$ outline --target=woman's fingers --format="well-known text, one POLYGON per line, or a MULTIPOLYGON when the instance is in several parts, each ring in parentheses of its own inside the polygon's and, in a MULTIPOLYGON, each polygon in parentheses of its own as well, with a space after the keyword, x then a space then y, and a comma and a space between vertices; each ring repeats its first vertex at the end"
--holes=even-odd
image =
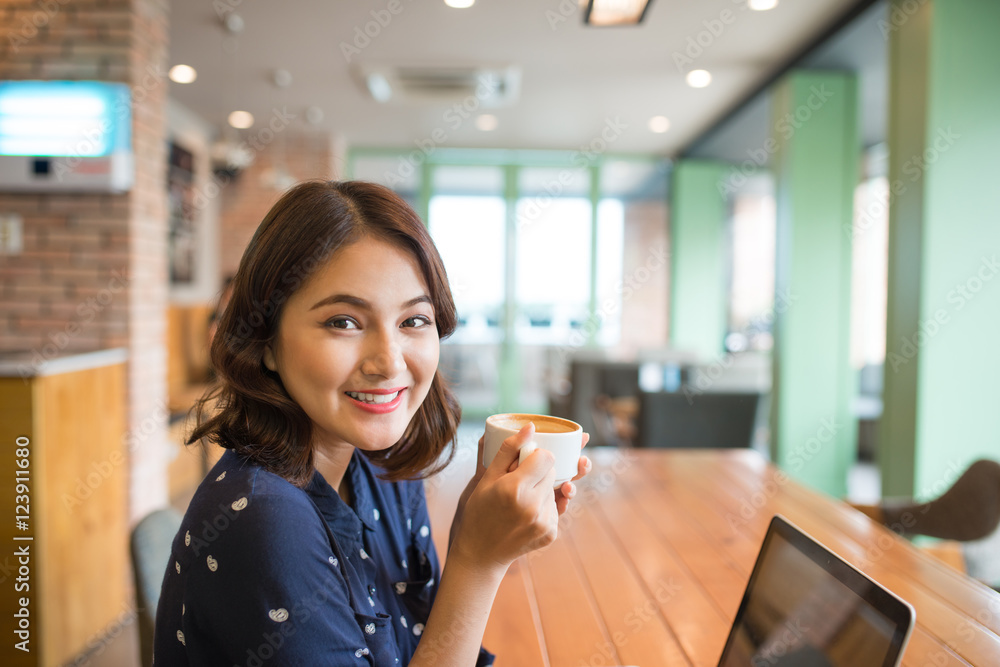
POLYGON ((592 463, 588 456, 581 456, 578 462, 578 470, 577 475, 572 478, 572 482, 578 480, 587 475, 592 469, 592 463))
POLYGON ((524 461, 518 468, 526 483, 534 487, 544 482, 548 483, 548 488, 552 488, 555 478, 555 456, 550 451, 542 449, 537 449, 526 457, 524 461))
POLYGON ((487 470, 486 474, 496 478, 513 469, 512 465, 518 461, 520 448, 529 441, 534 433, 534 425, 528 422, 518 433, 505 439, 487 470))

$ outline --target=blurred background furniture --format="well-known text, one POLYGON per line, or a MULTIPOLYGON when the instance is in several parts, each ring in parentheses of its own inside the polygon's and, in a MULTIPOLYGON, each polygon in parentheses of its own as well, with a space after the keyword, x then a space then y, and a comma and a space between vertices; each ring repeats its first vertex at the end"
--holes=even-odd
MULTIPOLYGON (((922 504, 910 499, 885 499, 877 505, 856 505, 855 507, 876 521, 905 536, 926 536, 959 542, 960 558, 957 565, 971 576, 995 588, 1000 587, 1000 538, 997 529, 1000 524, 1000 463, 992 460, 980 459, 971 464, 946 492, 937 498, 922 504)), ((937 554, 953 565, 957 563, 939 548, 937 554)))
POLYGON ((863 461, 876 461, 877 432, 878 422, 883 410, 882 396, 884 383, 884 364, 866 364, 858 371, 858 394, 853 398, 852 407, 853 411, 858 421, 858 458, 863 461))
POLYGON ((182 515, 174 509, 166 508, 151 513, 142 519, 133 529, 130 542, 133 575, 135 584, 141 657, 143 667, 151 667, 153 654, 153 633, 155 625, 155 616, 163 578, 170 558, 172 542, 181 525, 182 515))
POLYGON ((605 424, 608 417, 606 412, 598 412, 597 419, 602 425, 595 423, 595 402, 600 396, 609 399, 617 399, 639 395, 639 366, 638 362, 582 358, 574 358, 570 365, 570 379, 571 387, 567 403, 569 412, 566 417, 581 424, 583 430, 591 434, 593 445, 604 445, 617 444, 605 424))
POLYGON ((716 448, 749 447, 752 442, 760 397, 759 393, 698 393, 690 391, 676 392, 641 392, 639 399, 638 424, 635 445, 639 447, 684 448, 716 448))

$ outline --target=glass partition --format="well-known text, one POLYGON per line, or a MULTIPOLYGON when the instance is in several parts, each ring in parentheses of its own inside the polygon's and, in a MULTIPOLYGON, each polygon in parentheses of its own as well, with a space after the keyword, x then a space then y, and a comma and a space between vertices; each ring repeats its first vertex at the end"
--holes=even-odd
POLYGON ((442 346, 441 367, 456 390, 468 420, 499 411, 547 412, 566 386, 569 359, 590 349, 624 347, 629 351, 667 343, 667 188, 669 163, 665 160, 604 157, 590 165, 574 163, 573 154, 537 151, 476 151, 440 150, 421 165, 410 165, 405 151, 357 150, 349 154, 349 176, 387 184, 423 214, 446 267, 459 315, 459 328, 442 346))

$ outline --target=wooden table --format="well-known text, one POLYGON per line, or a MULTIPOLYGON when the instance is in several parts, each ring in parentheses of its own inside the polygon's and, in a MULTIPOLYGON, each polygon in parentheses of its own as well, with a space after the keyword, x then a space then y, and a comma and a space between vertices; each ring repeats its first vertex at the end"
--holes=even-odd
MULTIPOLYGON (((917 624, 902 662, 908 667, 1000 666, 1000 595, 921 552, 840 501, 806 489, 749 450, 594 450, 589 452, 596 465, 560 524, 560 538, 545 550, 529 554, 513 564, 498 593, 483 643, 498 656, 496 667, 631 665, 642 667, 669 665, 715 666, 771 517, 779 512, 910 603, 917 610, 917 624)), ((442 485, 428 491, 438 536, 447 536, 448 505, 442 485)))

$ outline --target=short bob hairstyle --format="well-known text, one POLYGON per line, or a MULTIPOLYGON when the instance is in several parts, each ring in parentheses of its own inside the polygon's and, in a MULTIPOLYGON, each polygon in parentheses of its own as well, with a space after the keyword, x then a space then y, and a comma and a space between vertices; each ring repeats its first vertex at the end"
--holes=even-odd
MULTIPOLYGON (((187 444, 206 440, 234 450, 301 488, 313 478, 312 421, 286 391, 278 375, 264 366, 264 348, 275 339, 284 304, 317 269, 336 256, 337 250, 369 236, 392 244, 415 257, 430 293, 439 337, 443 339, 455 331, 457 317, 444 266, 426 228, 415 212, 389 188, 366 182, 309 181, 298 184, 285 193, 266 215, 245 251, 232 282, 232 295, 211 345, 211 360, 218 382, 196 405, 197 424, 187 444)), ((458 402, 437 370, 428 393, 400 440, 384 452, 365 453, 383 469, 386 480, 413 479, 429 476, 446 466, 454 454, 454 440, 461 413, 458 402)))

